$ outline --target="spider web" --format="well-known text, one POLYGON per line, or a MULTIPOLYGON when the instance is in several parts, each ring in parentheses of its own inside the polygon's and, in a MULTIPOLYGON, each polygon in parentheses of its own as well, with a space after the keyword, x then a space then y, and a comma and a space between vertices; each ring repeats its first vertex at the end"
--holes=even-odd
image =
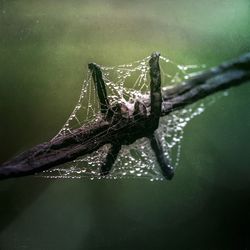
MULTIPOLYGON (((81 178, 86 177, 92 179, 146 178, 152 181, 157 180, 165 180, 162 175, 155 156, 150 146, 148 138, 141 138, 131 145, 127 146, 123 146, 109 174, 105 176, 100 175, 100 167, 107 154, 108 150, 111 145, 105 145, 92 154, 80 157, 70 163, 44 171, 41 176, 48 178, 81 178)), ((132 63, 108 67, 100 66, 103 74, 103 78, 106 86, 110 104, 125 102, 128 107, 132 107, 137 99, 141 99, 145 95, 149 94, 149 68, 148 63, 150 56, 132 63)), ((202 103, 174 112, 166 117, 161 118, 159 127, 156 132, 159 136, 164 149, 165 155, 169 160, 172 166, 176 168, 179 164, 181 149, 181 141, 183 138, 183 132, 185 127, 192 118, 200 114, 204 111, 204 104, 202 103)), ((64 125, 52 140, 69 133, 74 134, 74 129, 101 119, 99 102, 96 93, 90 71, 88 71, 87 76, 83 83, 79 99, 71 114, 64 125)), ((186 79, 198 69, 205 66, 189 65, 183 65, 177 64, 166 57, 160 56, 160 62, 162 82, 162 87, 178 83, 186 79)))

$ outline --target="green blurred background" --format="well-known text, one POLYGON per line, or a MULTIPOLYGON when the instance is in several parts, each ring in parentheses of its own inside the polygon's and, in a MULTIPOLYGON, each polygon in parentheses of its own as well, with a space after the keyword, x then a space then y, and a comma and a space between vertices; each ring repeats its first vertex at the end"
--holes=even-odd
MULTIPOLYGON (((52 180, 30 177, 9 180, 0 182, 0 250, 31 249, 38 250, 73 249, 249 249, 250 245, 250 155, 250 123, 249 106, 250 86, 246 84, 238 88, 230 89, 228 97, 219 99, 215 104, 207 107, 206 112, 192 120, 185 130, 180 163, 173 182, 151 182, 143 180, 96 181, 84 180, 52 180)), ((250 0, 188 0, 122 1, 114 0, 70 1, 60 0, 28 1, 0 0, 0 138, 1 144, 0 163, 37 144, 49 140, 58 132, 75 105, 87 70, 87 63, 91 61, 106 65, 115 65, 143 58, 156 50, 180 64, 205 64, 209 67, 238 56, 250 50, 250 0)))

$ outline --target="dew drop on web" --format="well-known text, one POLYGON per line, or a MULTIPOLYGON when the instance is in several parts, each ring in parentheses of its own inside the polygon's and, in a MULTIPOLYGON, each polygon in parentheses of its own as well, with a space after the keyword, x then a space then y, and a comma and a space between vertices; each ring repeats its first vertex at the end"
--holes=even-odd
MULTIPOLYGON (((91 180, 98 179, 131 179, 135 178, 156 181, 164 180, 154 154, 151 149, 150 144, 147 138, 141 138, 131 145, 127 146, 123 146, 108 176, 100 176, 100 167, 106 156, 110 145, 105 145, 92 154, 86 156, 80 157, 73 161, 45 171, 38 175, 48 178, 70 178, 74 179, 87 178, 91 180)), ((150 85, 148 61, 149 57, 127 64, 115 66, 101 66, 105 83, 107 88, 107 92, 111 103, 117 102, 120 100, 130 101, 132 105, 137 98, 141 98, 144 94, 149 94, 149 83, 150 85)), ((184 129, 189 122, 196 116, 200 114, 205 110, 205 106, 202 102, 198 104, 194 104, 183 109, 172 113, 167 116, 160 119, 160 124, 157 131, 164 149, 165 155, 169 159, 172 166, 176 169, 180 161, 181 151, 181 145, 184 129)), ((83 82, 80 96, 77 103, 69 117, 58 133, 52 140, 54 140, 60 136, 74 133, 75 129, 87 124, 98 121, 100 108, 90 71, 83 82)), ((196 65, 178 65, 170 59, 166 57, 160 56, 160 61, 162 84, 163 88, 183 81, 195 72, 205 67, 196 65)))

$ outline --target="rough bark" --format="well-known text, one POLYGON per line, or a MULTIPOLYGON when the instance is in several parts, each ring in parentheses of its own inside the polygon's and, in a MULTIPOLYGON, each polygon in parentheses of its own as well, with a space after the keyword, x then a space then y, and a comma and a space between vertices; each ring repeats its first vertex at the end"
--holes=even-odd
MULTIPOLYGON (((102 120, 74 130, 72 134, 59 137, 49 142, 43 143, 34 147, 4 163, 0 167, 0 179, 4 179, 12 177, 28 175, 45 170, 50 168, 73 160, 80 156, 86 155, 95 151, 102 146, 106 144, 114 144, 116 143, 124 145, 130 144, 139 138, 144 137, 150 137, 152 131, 148 131, 148 127, 152 120, 149 116, 142 116, 138 119, 133 119, 133 117, 123 118, 117 123, 112 123, 112 121, 102 120)), ((250 52, 234 60, 222 64, 205 71, 196 74, 188 80, 177 85, 166 88, 162 90, 163 103, 162 104, 161 116, 165 116, 173 111, 184 107, 192 103, 216 92, 227 89, 233 86, 237 86, 250 80, 250 52)))

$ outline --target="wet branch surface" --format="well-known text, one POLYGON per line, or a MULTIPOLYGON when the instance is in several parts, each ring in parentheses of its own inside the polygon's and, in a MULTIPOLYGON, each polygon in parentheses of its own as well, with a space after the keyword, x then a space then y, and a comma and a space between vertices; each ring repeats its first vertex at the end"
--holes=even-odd
MULTIPOLYGON (((105 144, 117 145, 117 148, 111 148, 117 156, 121 145, 128 145, 140 138, 145 137, 151 138, 158 123, 159 115, 163 116, 167 115, 176 110, 184 107, 216 92, 223 90, 249 82, 250 78, 250 52, 236 59, 229 61, 205 71, 197 73, 191 77, 186 81, 179 84, 162 89, 162 94, 161 113, 159 113, 159 106, 153 104, 151 107, 158 114, 145 115, 143 112, 139 115, 128 117, 120 117, 120 119, 102 119, 94 123, 87 124, 80 128, 76 129, 70 134, 55 138, 55 139, 38 145, 4 163, 0 167, 0 179, 6 179, 12 177, 24 176, 36 173, 64 163, 72 161, 78 157, 91 153, 97 150, 105 144)), ((157 101, 157 94, 152 97, 152 93, 143 101, 148 104, 154 97, 157 101)), ((156 146, 155 138, 151 143, 156 150, 160 150, 156 146)), ((113 164, 115 159, 111 158, 106 160, 113 164)), ((165 158, 163 161, 168 162, 165 158)), ((151 82, 153 80, 151 75, 151 82)))

